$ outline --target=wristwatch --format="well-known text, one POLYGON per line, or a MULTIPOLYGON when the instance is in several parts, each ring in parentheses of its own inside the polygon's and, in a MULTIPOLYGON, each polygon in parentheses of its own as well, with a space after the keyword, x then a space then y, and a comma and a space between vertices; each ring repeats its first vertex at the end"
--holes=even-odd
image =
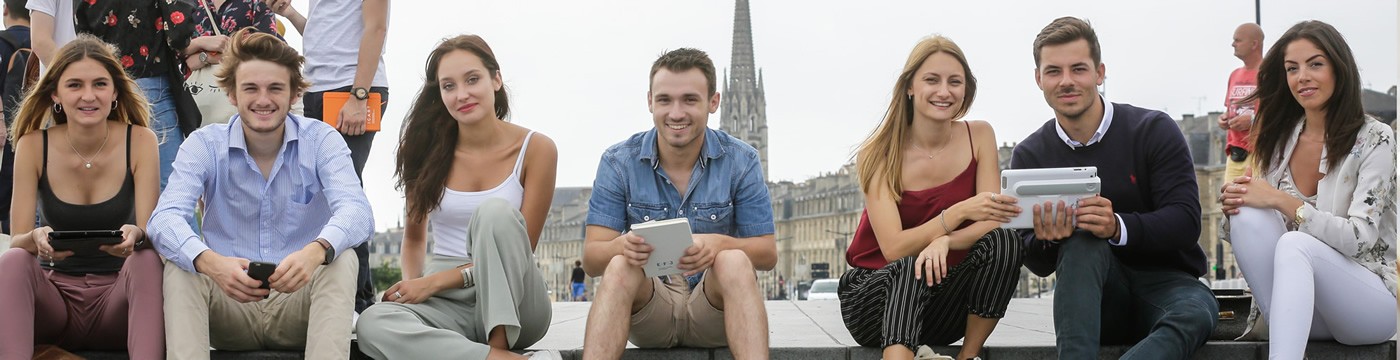
POLYGON ((1295 211, 1295 215, 1294 222, 1295 228, 1301 228, 1302 223, 1304 222, 1305 218, 1303 211, 1307 205, 1305 202, 1304 204, 1299 206, 1295 211))
POLYGON ((351 94, 355 99, 362 100, 367 100, 369 96, 369 89, 361 87, 356 87, 351 90, 351 94))
POLYGON ((210 53, 201 51, 198 56, 198 59, 204 66, 208 66, 212 64, 208 61, 209 55, 209 54, 210 53))
POLYGON ((325 256, 322 265, 329 265, 334 258, 335 254, 334 248, 328 241, 324 239, 319 238, 313 241, 324 247, 325 251, 325 256))

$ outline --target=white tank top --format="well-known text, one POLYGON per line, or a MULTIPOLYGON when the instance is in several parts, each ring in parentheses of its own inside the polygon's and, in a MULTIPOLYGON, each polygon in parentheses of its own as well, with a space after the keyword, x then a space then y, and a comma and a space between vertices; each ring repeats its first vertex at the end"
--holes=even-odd
POLYGON ((521 147, 512 172, 502 183, 491 189, 474 192, 456 191, 446 187, 438 208, 429 214, 429 223, 434 240, 433 253, 437 255, 471 259, 471 245, 467 241, 470 222, 478 206, 489 198, 500 198, 509 202, 514 208, 519 209, 522 203, 524 189, 519 178, 527 148, 534 131, 529 131, 521 147))

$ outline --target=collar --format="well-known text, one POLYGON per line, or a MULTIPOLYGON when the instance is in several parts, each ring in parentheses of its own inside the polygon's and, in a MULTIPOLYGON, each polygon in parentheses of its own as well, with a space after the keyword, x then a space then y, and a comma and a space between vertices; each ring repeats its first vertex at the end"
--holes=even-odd
MULTIPOLYGON (((246 154, 248 151, 246 140, 242 126, 241 115, 235 114, 228 124, 228 143, 230 148, 242 149, 246 154)), ((284 132, 282 144, 282 150, 287 149, 289 144, 295 141, 299 140, 299 129, 303 119, 295 115, 289 113, 284 124, 284 132)))
MULTIPOLYGON (((640 150, 638 156, 639 160, 648 161, 653 169, 658 169, 660 164, 658 145, 658 130, 654 128, 642 134, 640 150)), ((721 157, 724 152, 723 147, 718 144, 719 138, 714 129, 704 128, 704 142, 700 154, 702 158, 698 161, 702 168, 707 167, 710 161, 721 157)))
POLYGON ((1109 128, 1113 118, 1113 104, 1107 101, 1106 97, 1099 95, 1104 107, 1103 117, 1100 125, 1096 131, 1086 143, 1080 143, 1070 138, 1070 137, 1059 123, 1057 119, 1053 120, 1058 135, 1066 145, 1073 149, 1090 146, 1100 141, 1109 128))

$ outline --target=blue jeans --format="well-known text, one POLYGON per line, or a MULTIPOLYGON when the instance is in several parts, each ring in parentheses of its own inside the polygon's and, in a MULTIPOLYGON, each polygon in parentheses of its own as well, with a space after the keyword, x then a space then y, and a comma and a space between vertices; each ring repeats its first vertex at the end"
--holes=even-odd
POLYGON ((152 117, 148 124, 159 140, 158 151, 160 162, 160 188, 164 190, 168 178, 173 171, 173 162, 184 139, 179 127, 174 98, 171 92, 167 80, 160 76, 135 79, 137 85, 143 92, 151 108, 152 117))
POLYGON ((1189 274, 1177 269, 1136 266, 1119 262, 1107 241, 1082 232, 1078 232, 1061 244, 1057 270, 1058 278, 1053 306, 1053 312, 1059 359, 1097 359, 1100 343, 1115 345, 1134 345, 1123 355, 1123 359, 1187 359, 1205 342, 1215 327, 1218 317, 1218 304, 1208 287, 1189 274))

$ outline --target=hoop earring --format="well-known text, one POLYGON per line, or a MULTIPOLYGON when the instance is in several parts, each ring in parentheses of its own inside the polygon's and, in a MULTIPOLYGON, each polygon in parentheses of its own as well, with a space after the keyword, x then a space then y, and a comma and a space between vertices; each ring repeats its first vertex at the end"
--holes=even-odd
POLYGON ((61 104, 60 103, 56 103, 53 105, 53 109, 56 114, 59 114, 63 113, 63 108, 61 104))
POLYGON ((117 108, 118 104, 117 100, 113 100, 112 105, 112 109, 115 110, 117 108))

